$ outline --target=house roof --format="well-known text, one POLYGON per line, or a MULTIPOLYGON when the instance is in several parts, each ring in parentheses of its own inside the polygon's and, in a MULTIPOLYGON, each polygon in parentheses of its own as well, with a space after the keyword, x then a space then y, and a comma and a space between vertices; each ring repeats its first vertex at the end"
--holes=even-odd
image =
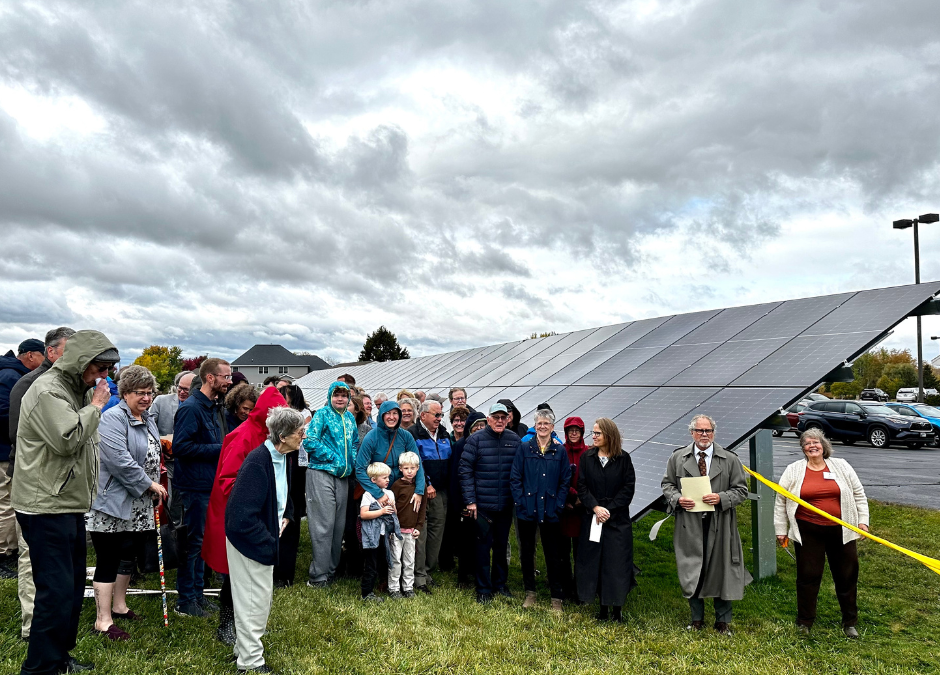
POLYGON ((325 360, 315 355, 296 355, 310 367, 311 371, 327 369, 331 367, 325 360))
POLYGON ((294 354, 281 345, 271 344, 260 344, 254 346, 233 361, 231 365, 240 366, 306 366, 311 365, 304 359, 310 357, 301 357, 294 354))

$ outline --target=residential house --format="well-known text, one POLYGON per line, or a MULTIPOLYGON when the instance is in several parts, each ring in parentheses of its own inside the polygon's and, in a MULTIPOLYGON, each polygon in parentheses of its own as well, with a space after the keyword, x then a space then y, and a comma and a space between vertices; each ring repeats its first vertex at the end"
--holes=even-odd
POLYGON ((231 362, 233 372, 242 372, 251 384, 257 387, 261 386, 265 379, 272 375, 286 374, 295 379, 299 378, 314 370, 321 370, 330 367, 328 363, 314 355, 297 355, 280 345, 272 344, 259 344, 252 347, 246 352, 231 362))

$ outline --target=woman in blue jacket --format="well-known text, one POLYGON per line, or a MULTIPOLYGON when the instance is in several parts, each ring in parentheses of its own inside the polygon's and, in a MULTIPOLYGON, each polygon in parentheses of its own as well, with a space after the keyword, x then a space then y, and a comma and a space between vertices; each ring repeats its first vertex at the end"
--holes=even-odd
POLYGON ((520 446, 514 461, 510 478, 510 485, 517 512, 517 526, 522 550, 520 555, 525 591, 524 609, 536 605, 535 564, 536 530, 540 534, 547 567, 552 610, 562 612, 564 577, 561 564, 560 549, 561 538, 560 517, 565 505, 571 474, 566 449, 553 437, 554 415, 550 410, 538 410, 535 415, 535 436, 520 446))

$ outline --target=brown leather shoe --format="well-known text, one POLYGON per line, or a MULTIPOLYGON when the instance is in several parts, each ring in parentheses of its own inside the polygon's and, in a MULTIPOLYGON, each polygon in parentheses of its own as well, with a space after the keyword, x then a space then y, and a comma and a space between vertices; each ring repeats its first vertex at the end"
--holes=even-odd
POLYGON ((522 605, 523 609, 528 609, 534 607, 536 604, 536 593, 532 591, 526 591, 524 601, 522 605))
POLYGON ((725 635, 731 636, 732 632, 728 623, 724 622, 716 622, 714 625, 714 629, 719 633, 725 635))
POLYGON ((558 598, 551 598, 551 610, 555 612, 562 613, 563 611, 563 600, 558 598))
POLYGON ((689 625, 686 626, 686 630, 690 630, 700 631, 704 629, 704 623, 701 619, 696 621, 691 621, 689 625))

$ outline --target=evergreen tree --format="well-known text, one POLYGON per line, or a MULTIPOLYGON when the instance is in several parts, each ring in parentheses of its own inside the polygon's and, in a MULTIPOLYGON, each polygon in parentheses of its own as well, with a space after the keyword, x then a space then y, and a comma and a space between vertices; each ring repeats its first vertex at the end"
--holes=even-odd
POLYGON ((359 361, 368 361, 383 362, 410 358, 407 348, 403 348, 398 342, 397 337, 384 326, 380 326, 377 330, 370 334, 366 339, 359 357, 359 361))

